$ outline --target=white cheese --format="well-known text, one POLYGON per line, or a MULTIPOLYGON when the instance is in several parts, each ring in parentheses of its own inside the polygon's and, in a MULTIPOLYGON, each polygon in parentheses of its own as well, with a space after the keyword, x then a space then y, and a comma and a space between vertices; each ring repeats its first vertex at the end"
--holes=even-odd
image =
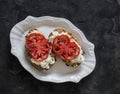
POLYGON ((55 62, 55 60, 53 56, 52 58, 50 54, 47 59, 42 62, 39 63, 43 69, 44 68, 49 69, 50 65, 54 64, 55 62))
POLYGON ((53 57, 49 54, 50 55, 46 58, 48 59, 46 59, 41 62, 37 62, 33 60, 32 59, 32 63, 36 63, 34 64, 39 65, 43 68, 48 69, 51 67, 49 66, 55 63, 55 58, 53 57))

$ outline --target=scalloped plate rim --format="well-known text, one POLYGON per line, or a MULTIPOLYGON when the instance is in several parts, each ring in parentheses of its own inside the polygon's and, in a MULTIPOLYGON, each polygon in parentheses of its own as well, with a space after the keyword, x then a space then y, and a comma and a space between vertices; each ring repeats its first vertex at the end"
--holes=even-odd
POLYGON ((43 78, 39 78, 35 75, 34 75, 35 74, 30 71, 32 70, 29 70, 24 66, 22 64, 19 56, 15 51, 13 48, 13 45, 11 44, 13 44, 11 39, 11 35, 13 31, 14 28, 21 23, 22 23, 28 20, 29 18, 29 20, 32 19, 39 19, 37 20, 46 19, 58 19, 64 21, 65 21, 70 25, 72 25, 75 29, 76 27, 77 31, 81 31, 77 33, 81 33, 82 37, 86 42, 89 46, 91 46, 92 49, 91 49, 94 53, 94 44, 87 40, 87 39, 81 30, 78 28, 73 24, 72 23, 72 22, 64 18, 56 17, 49 16, 35 17, 31 16, 27 16, 25 19, 19 22, 15 25, 13 27, 11 30, 10 35, 11 51, 12 54, 17 57, 17 58, 24 69, 28 71, 32 76, 33 74, 33 78, 34 77, 39 80, 47 82, 61 83, 66 82, 73 82, 77 83, 82 79, 92 73, 92 72, 95 68, 96 63, 95 52, 94 55, 94 61, 93 59, 94 62, 93 69, 90 70, 92 71, 88 71, 90 72, 86 74, 82 77, 76 76, 79 78, 75 79, 66 79, 62 80, 64 79, 60 80, 50 79, 49 78, 45 79, 43 78))

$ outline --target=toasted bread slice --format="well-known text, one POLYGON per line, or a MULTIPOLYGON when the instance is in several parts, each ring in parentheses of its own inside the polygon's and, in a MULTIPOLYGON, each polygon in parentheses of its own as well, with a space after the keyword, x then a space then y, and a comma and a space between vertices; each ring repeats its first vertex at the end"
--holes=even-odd
POLYGON ((49 38, 49 42, 52 44, 53 41, 56 36, 63 35, 67 35, 70 39, 70 41, 74 41, 78 46, 80 49, 80 55, 79 53, 78 57, 74 58, 76 59, 70 60, 63 60, 67 66, 71 66, 75 68, 79 66, 81 63, 82 62, 84 61, 84 52, 80 45, 78 44, 77 40, 73 37, 71 33, 66 30, 62 28, 58 28, 56 29, 55 29, 50 33, 49 38))
MULTIPOLYGON (((31 63, 36 69, 41 70, 46 70, 50 69, 50 68, 55 62, 56 61, 55 56, 51 51, 51 50, 50 48, 50 52, 47 58, 44 60, 40 62, 35 61, 32 57, 28 49, 27 48, 25 44, 26 52, 26 54, 31 63)), ((34 29, 30 29, 28 34, 26 36, 27 39, 27 36, 31 34, 32 33, 40 33, 38 30, 33 28, 34 29)), ((51 44, 50 47, 51 49, 51 44)))

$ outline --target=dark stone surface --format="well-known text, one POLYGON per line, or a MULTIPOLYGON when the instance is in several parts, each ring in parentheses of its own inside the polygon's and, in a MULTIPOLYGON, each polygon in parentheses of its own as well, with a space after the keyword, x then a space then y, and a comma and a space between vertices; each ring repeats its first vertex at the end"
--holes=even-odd
POLYGON ((57 94, 55 93, 74 94, 120 94, 120 4, 120 0, 116 1, 117 0, 48 0, 0 0, 0 94, 41 94, 52 93, 57 94), (90 75, 83 79, 77 84, 69 82, 65 83, 58 84, 46 82, 39 81, 35 79, 35 78, 22 68, 18 61, 14 56, 10 54, 11 44, 10 46, 9 34, 12 27, 18 22, 22 20, 28 16, 28 15, 37 16, 42 16, 46 15, 62 17, 66 18, 73 22, 77 27, 81 29, 89 40, 95 44, 95 50, 97 62, 95 70, 90 75))

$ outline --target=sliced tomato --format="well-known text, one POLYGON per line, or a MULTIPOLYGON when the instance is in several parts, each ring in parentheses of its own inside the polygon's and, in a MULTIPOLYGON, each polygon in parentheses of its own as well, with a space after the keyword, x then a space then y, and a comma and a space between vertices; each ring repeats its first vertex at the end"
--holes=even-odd
POLYGON ((55 39, 53 41, 54 46, 56 44, 60 46, 62 46, 67 45, 70 41, 69 37, 66 35, 62 35, 55 37, 55 39))
POLYGON ((76 58, 79 54, 80 53, 80 49, 76 43, 74 42, 70 42, 68 46, 68 49, 66 53, 68 54, 65 56, 65 60, 72 60, 76 58))
POLYGON ((64 46, 64 50, 61 55, 60 54, 61 59, 66 60, 66 57, 68 57, 68 52, 69 48, 66 44, 66 46, 64 46))
POLYGON ((27 36, 26 41, 26 47, 29 51, 30 54, 34 60, 40 62, 44 60, 48 57, 50 50, 50 46, 47 39, 41 34, 39 33, 31 33, 31 34, 27 36))
POLYGON ((63 52, 64 50, 64 46, 68 44, 69 44, 70 40, 68 36, 66 35, 62 35, 55 37, 53 41, 53 46, 52 44, 53 51, 56 55, 60 56, 63 52))
POLYGON ((53 41, 52 48, 54 53, 59 56, 64 60, 70 60, 74 59, 78 56, 80 52, 80 48, 78 46, 75 42, 70 42, 70 40, 68 36, 66 35, 62 35, 55 37, 53 41))
POLYGON ((57 45, 53 45, 52 48, 54 53, 59 56, 63 53, 64 49, 61 47, 57 45))
POLYGON ((66 45, 65 51, 59 56, 64 60, 72 60, 76 58, 79 54, 80 50, 79 47, 76 46, 71 44, 71 42, 68 47, 66 45), (66 49, 67 47, 67 51, 66 49))

